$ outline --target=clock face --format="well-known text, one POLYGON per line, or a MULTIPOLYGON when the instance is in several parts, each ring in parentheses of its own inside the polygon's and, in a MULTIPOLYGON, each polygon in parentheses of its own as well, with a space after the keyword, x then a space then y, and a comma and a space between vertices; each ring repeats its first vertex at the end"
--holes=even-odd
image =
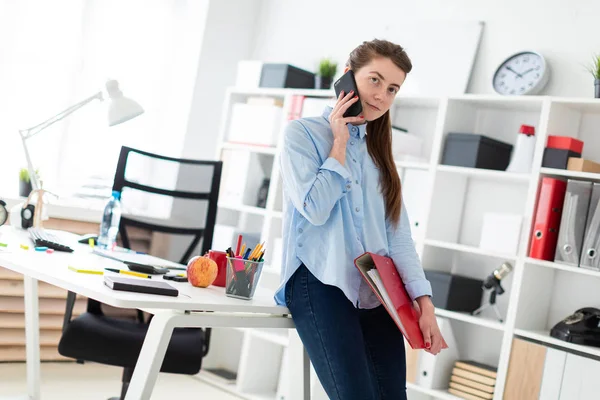
POLYGON ((496 71, 493 78, 493 87, 496 92, 503 95, 517 95, 536 94, 540 92, 548 81, 549 74, 549 70, 544 59, 540 54, 533 52, 521 52, 510 57, 501 64, 496 71))
POLYGON ((4 201, 0 200, 0 226, 2 226, 7 221, 8 217, 8 213, 6 208, 6 204, 4 201))

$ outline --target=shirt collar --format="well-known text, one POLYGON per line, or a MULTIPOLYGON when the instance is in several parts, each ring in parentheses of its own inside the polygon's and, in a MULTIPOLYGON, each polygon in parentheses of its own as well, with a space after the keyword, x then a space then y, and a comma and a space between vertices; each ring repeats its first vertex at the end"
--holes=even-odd
MULTIPOLYGON (((355 137, 358 138, 362 139, 366 136, 366 131, 367 123, 355 126, 350 124, 348 124, 349 130, 350 135, 355 137)), ((330 122, 329 117, 333 109, 332 107, 328 106, 326 106, 323 112, 322 116, 329 122, 330 122)))

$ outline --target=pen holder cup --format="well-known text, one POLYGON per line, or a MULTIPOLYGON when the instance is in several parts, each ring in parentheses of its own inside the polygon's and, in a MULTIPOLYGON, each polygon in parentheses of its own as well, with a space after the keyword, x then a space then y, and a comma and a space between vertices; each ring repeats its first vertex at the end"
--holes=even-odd
POLYGON ((264 262, 253 261, 237 258, 227 257, 226 288, 226 296, 249 300, 252 299, 259 282, 264 262))

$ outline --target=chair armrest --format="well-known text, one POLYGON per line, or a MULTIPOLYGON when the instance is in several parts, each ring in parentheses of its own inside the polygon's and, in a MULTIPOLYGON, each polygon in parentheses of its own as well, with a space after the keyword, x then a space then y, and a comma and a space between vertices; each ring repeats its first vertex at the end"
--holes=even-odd
POLYGON ((66 306, 63 323, 63 329, 62 327, 63 334, 67 328, 68 324, 70 323, 74 306, 76 298, 76 293, 69 291, 68 292, 67 297, 66 306))
POLYGON ((206 357, 208 353, 209 350, 210 340, 212 328, 205 328, 205 332, 203 344, 203 357, 206 357))

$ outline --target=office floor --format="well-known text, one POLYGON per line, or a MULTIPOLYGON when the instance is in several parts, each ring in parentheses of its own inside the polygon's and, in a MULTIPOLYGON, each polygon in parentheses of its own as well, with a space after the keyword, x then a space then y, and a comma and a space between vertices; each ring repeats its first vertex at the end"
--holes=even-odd
MULTIPOLYGON (((105 400, 112 396, 117 396, 120 391, 121 370, 118 368, 88 363, 81 365, 74 363, 42 363, 42 400, 105 400)), ((177 400, 239 400, 240 398, 224 392, 191 376, 170 374, 160 374, 152 396, 152 400, 171 399, 175 393, 177 400)), ((20 396, 26 394, 26 369, 24 363, 0 363, 0 399, 6 396, 20 396)))

